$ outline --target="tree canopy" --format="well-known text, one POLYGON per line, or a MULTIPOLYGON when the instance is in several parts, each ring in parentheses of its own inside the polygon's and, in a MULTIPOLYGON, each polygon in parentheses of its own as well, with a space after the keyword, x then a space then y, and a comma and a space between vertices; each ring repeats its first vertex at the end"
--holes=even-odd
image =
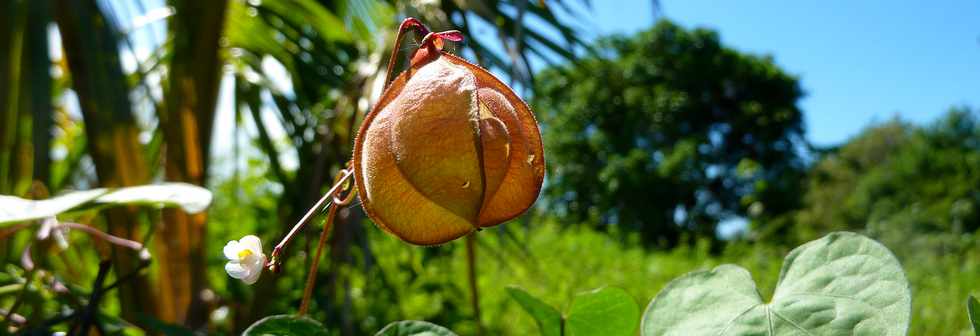
POLYGON ((980 192, 976 191, 980 183, 980 127, 976 112, 966 108, 953 108, 945 116, 930 125, 921 128, 897 119, 872 127, 819 160, 809 174, 803 207, 795 216, 796 230, 798 238, 835 230, 866 230, 882 238, 907 242, 907 238, 927 233, 933 236, 947 233, 956 235, 977 230, 980 226, 980 192))
POLYGON ((800 154, 804 142, 801 112, 796 103, 804 95, 796 78, 779 68, 771 58, 745 54, 722 45, 717 33, 706 29, 689 30, 663 19, 658 25, 633 37, 611 37, 598 42, 602 54, 584 58, 570 65, 547 69, 538 76, 533 106, 541 118, 549 164, 544 207, 561 218, 640 232, 645 240, 672 246, 685 231, 713 235, 717 222, 737 216, 772 217, 794 208, 798 202, 799 177, 805 166, 800 154))

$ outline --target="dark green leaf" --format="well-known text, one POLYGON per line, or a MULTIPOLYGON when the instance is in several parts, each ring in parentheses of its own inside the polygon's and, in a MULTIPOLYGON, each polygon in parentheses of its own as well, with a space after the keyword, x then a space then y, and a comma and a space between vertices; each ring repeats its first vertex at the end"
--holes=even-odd
POLYGON ((975 336, 980 336, 980 302, 978 302, 976 298, 971 295, 968 299, 967 305, 968 313, 975 336))
POLYGON ((318 322, 307 317, 291 315, 276 315, 266 317, 253 324, 243 332, 243 336, 285 335, 328 335, 327 330, 318 322))
POLYGON ((617 336, 624 336, 635 335, 640 315, 640 310, 633 297, 620 288, 605 287, 578 294, 573 302, 567 317, 566 325, 567 333, 572 336, 606 335, 617 336))
POLYGON ((562 316, 556 309, 534 297, 521 288, 514 286, 508 286, 507 290, 510 296, 520 304, 524 310, 534 318, 538 326, 542 336, 559 336, 561 333, 562 316))
POLYGON ((446 328, 424 321, 419 321, 410 320, 406 321, 399 321, 391 323, 378 332, 375 336, 456 336, 456 334, 446 328))

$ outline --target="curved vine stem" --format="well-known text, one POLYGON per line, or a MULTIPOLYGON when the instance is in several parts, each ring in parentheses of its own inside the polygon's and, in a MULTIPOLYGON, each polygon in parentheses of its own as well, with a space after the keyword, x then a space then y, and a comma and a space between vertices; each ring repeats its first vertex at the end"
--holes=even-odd
POLYGON ((345 191, 349 192, 348 202, 354 198, 354 185, 350 180, 353 175, 353 169, 344 169, 339 172, 331 189, 320 198, 292 228, 287 234, 274 248, 271 254, 270 259, 266 266, 270 271, 279 272, 281 264, 281 254, 284 249, 295 236, 313 216, 316 212, 324 207, 328 201, 337 200, 336 196, 345 191))
POLYGON ((352 184, 347 184, 347 180, 350 175, 351 170, 345 169, 340 172, 335 178, 334 183, 341 186, 347 185, 352 187, 339 189, 334 193, 328 193, 331 197, 332 203, 324 222, 324 227, 321 233, 317 248, 309 270, 304 290, 303 298, 299 310, 299 315, 305 315, 308 310, 310 300, 312 296, 313 288, 315 284, 317 271, 321 255, 332 227, 339 207, 345 206, 351 203, 356 196, 352 184), (349 190, 347 197, 341 198, 341 193, 345 190, 349 190))
POLYGON ((343 169, 335 176, 334 183, 330 190, 322 196, 293 227, 283 240, 273 249, 270 259, 266 266, 272 271, 277 272, 281 269, 281 254, 285 247, 315 214, 319 210, 325 206, 330 207, 324 221, 324 226, 320 236, 316 251, 309 269, 298 315, 305 315, 308 310, 316 280, 316 276, 320 258, 339 208, 350 204, 356 196, 355 186, 351 179, 353 171, 348 164, 348 169, 343 169), (347 192, 346 196, 342 195, 347 192))
POLYGON ((298 313, 301 316, 306 315, 312 295, 313 288, 315 284, 318 266, 322 252, 332 227, 333 222, 337 212, 338 206, 334 205, 329 207, 328 213, 324 221, 324 227, 321 233, 317 247, 308 273, 301 303, 298 313))
POLYGON ((418 20, 409 16, 401 24, 395 39, 394 46, 387 65, 385 80, 383 88, 386 90, 390 85, 395 73, 395 67, 398 54, 400 50, 402 41, 405 34, 410 31, 415 31, 415 40, 420 44, 420 48, 436 46, 441 51, 443 40, 447 40, 455 42, 460 42, 464 40, 463 33, 457 30, 452 30, 441 32, 432 32, 423 24, 418 20))
POLYGON ((428 35, 429 29, 417 19, 410 17, 408 17, 401 23, 395 39, 394 45, 387 67, 384 85, 384 89, 387 89, 391 82, 394 73, 394 69, 398 54, 404 34, 409 31, 417 31, 416 40, 420 34, 423 36, 428 35))

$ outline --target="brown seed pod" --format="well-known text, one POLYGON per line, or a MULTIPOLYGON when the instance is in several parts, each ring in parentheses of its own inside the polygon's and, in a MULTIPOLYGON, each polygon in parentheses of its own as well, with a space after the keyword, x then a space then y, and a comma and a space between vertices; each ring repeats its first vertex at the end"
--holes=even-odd
POLYGON ((424 245, 445 243, 478 229, 496 225, 520 215, 534 203, 541 188, 544 172, 544 162, 540 131, 529 107, 513 90, 489 72, 441 49, 444 39, 460 40, 458 32, 431 33, 413 18, 404 23, 426 35, 411 59, 409 68, 398 76, 385 91, 374 108, 365 118, 356 138, 353 159, 354 176, 363 208, 379 227, 410 243, 424 245))

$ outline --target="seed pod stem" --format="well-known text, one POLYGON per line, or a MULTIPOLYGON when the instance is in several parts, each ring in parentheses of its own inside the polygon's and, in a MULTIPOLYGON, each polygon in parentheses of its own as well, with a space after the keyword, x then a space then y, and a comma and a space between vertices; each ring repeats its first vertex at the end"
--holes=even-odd
MULTIPOLYGON (((354 188, 353 183, 349 183, 354 171, 350 169, 344 169, 339 173, 332 188, 321 197, 291 229, 287 235, 277 244, 270 255, 270 259, 266 266, 271 271, 276 272, 280 272, 281 259, 280 255, 284 249, 295 236, 313 216, 316 212, 324 207, 328 201, 338 201, 337 198, 342 192, 347 191, 352 192, 354 188)), ((347 198, 343 204, 336 204, 339 206, 348 205, 353 196, 347 198)))
POLYGON ((339 206, 338 204, 334 204, 329 209, 326 217, 324 221, 324 227, 321 233, 317 247, 308 273, 301 303, 298 313, 301 316, 305 315, 308 310, 310 300, 312 296, 312 291, 315 284, 318 266, 321 255, 326 242, 339 206))
POLYGON ((391 82, 397 57, 404 34, 409 31, 416 31, 416 40, 418 40, 418 36, 425 36, 429 34, 429 29, 417 19, 408 16, 401 24, 399 28, 387 67, 384 85, 384 89, 387 89, 391 82))

